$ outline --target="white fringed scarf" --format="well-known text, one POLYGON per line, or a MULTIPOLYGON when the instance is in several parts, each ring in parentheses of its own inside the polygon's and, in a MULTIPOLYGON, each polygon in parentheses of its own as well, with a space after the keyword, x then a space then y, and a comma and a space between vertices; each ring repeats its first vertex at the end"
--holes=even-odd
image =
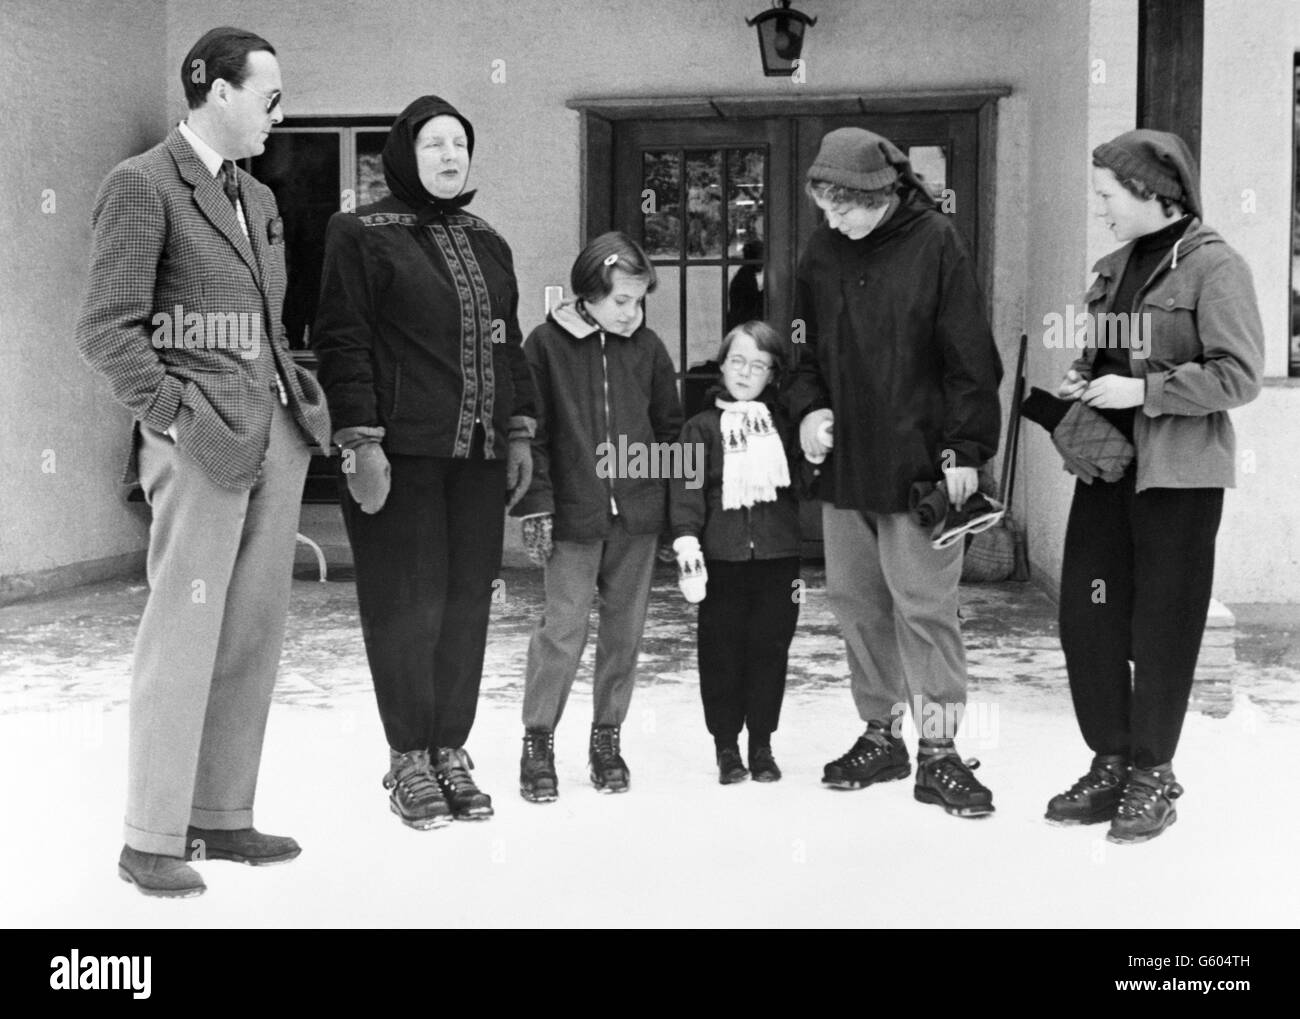
POLYGON ((715 402, 721 413, 721 434, 724 457, 723 470, 722 505, 724 509, 748 508, 758 502, 773 501, 777 498, 777 488, 789 486, 790 480, 785 451, 768 407, 760 401, 731 401, 720 398, 715 402))

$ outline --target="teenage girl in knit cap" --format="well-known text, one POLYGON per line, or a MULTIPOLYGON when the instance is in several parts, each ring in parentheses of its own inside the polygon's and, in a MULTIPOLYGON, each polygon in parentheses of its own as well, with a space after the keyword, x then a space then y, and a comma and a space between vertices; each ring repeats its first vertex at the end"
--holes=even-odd
POLYGON ((671 486, 671 521, 684 596, 700 605, 698 620, 698 662, 706 725, 714 737, 721 784, 744 780, 751 772, 756 781, 771 782, 782 777, 771 750, 771 734, 776 730, 785 686, 788 653, 797 622, 800 539, 797 503, 791 488, 787 450, 794 446, 792 425, 776 402, 776 387, 786 360, 783 340, 766 322, 749 321, 727 332, 718 354, 723 385, 709 394, 714 404, 688 420, 680 436, 683 448, 703 450, 703 477, 673 479, 671 486), (748 771, 740 756, 738 738, 742 727, 748 730, 748 771))
POLYGON ((829 601, 845 636, 854 701, 867 729, 846 754, 826 766, 823 781, 834 788, 853 789, 910 775, 911 765, 896 723, 910 706, 921 737, 914 797, 966 818, 993 812, 992 795, 955 751, 953 736, 966 702, 967 672, 957 607, 963 543, 935 550, 929 533, 909 518, 909 492, 915 483, 945 481, 950 500, 959 508, 977 491, 977 472, 996 452, 1000 428, 998 394, 1001 366, 969 255, 953 224, 936 209, 903 153, 885 138, 857 127, 828 133, 808 174, 808 192, 827 218, 809 240, 797 269, 794 314, 806 333, 785 401, 809 460, 827 455, 820 480, 829 601), (825 440, 824 426, 833 420, 833 450, 825 440))
POLYGON ((1100 260, 1088 296, 1089 314, 1135 313, 1127 346, 1100 342, 1072 365, 1059 388, 1060 397, 1081 400, 1107 417, 1135 445, 1135 460, 1118 481, 1077 482, 1066 533, 1060 597, 1060 632, 1076 714, 1086 742, 1095 755, 1088 773, 1048 804, 1047 819, 1063 825, 1110 821, 1109 841, 1132 844, 1156 837, 1176 820, 1174 801, 1182 792, 1171 765, 1184 719, 1211 594, 1215 541, 1226 487, 1234 487, 1235 436, 1227 412, 1257 397, 1263 365, 1263 336, 1250 273, 1243 259, 1203 222, 1195 161, 1181 137, 1153 130, 1135 130, 1094 149, 1092 178, 1103 218, 1123 247, 1100 260))

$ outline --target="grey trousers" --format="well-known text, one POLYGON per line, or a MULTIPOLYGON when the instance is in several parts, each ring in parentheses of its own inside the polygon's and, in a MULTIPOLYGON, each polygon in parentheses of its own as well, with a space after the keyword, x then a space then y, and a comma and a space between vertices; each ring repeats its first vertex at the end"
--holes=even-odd
POLYGON ((251 828, 253 802, 270 700, 281 652, 290 594, 296 530, 309 450, 290 414, 276 402, 267 454, 257 483, 248 493, 223 489, 210 480, 191 456, 165 435, 141 426, 140 477, 152 514, 147 565, 150 592, 136 639, 130 703, 128 785, 124 840, 138 851, 174 856, 186 856, 186 826, 225 829, 251 828))
POLYGON ((637 659, 648 606, 658 536, 654 534, 630 535, 617 518, 605 540, 590 542, 557 541, 545 569, 546 601, 542 617, 531 636, 527 659, 523 713, 524 727, 553 730, 562 716, 588 636, 590 610, 593 592, 598 597, 598 626, 594 676, 594 725, 622 725, 628 712, 634 684, 637 659))
POLYGON ((905 513, 881 514, 822 505, 828 600, 845 637, 853 698, 863 721, 885 720, 904 709, 935 704, 958 720, 966 699, 966 661, 958 617, 958 592, 964 547, 961 541, 945 550, 932 550, 926 532, 905 513))

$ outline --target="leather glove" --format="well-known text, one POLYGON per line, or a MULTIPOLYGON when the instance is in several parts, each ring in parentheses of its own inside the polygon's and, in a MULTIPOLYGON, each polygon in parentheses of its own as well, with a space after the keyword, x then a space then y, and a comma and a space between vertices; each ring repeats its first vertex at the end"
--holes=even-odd
POLYGON ((707 571, 698 538, 690 535, 683 535, 673 542, 673 550, 676 555, 679 573, 679 587, 686 600, 692 604, 700 602, 707 596, 707 571))
POLYGON ((527 492, 531 484, 533 468, 531 441, 526 438, 509 439, 507 453, 506 468, 507 510, 512 509, 527 492))
POLYGON ((391 484, 391 466, 379 442, 370 442, 349 451, 353 458, 350 471, 346 469, 348 465, 345 460, 344 470, 350 494, 365 514, 376 514, 383 508, 389 495, 391 484))
POLYGON ((540 514, 524 518, 522 522, 522 535, 524 548, 531 561, 539 565, 545 565, 552 553, 554 548, 552 535, 553 527, 553 514, 540 514))

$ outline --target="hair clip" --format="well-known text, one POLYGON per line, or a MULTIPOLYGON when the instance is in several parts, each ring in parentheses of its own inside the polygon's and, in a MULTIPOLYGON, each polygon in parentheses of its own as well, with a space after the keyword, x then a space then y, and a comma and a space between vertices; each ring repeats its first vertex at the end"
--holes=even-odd
POLYGON ((612 253, 603 260, 603 265, 607 267, 614 265, 618 261, 620 257, 618 253, 612 253))

